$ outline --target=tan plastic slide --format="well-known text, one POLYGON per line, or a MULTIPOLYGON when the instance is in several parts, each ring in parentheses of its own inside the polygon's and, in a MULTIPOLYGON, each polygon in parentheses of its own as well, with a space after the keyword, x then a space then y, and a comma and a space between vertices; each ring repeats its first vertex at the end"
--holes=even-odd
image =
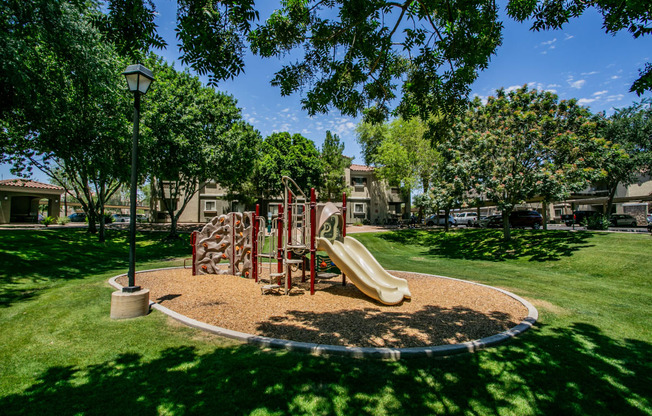
POLYGON ((368 296, 373 298, 386 305, 394 305, 399 303, 405 298, 410 298, 411 294, 405 279, 395 277, 386 272, 378 262, 364 246, 354 238, 346 236, 343 243, 337 240, 332 243, 328 240, 323 238, 317 238, 318 250, 326 251, 333 262, 355 285, 359 289, 368 296))

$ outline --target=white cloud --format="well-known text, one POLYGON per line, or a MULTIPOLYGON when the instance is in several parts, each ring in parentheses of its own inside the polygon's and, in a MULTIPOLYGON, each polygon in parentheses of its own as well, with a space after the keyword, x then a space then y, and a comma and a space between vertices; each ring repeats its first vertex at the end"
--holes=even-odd
POLYGON ((513 85, 506 88, 505 87, 505 92, 508 93, 516 90, 522 87, 522 85, 513 85))
POLYGON ((285 108, 281 110, 282 113, 286 113, 290 111, 290 108, 285 108))
POLYGON ((573 88, 580 89, 584 85, 586 81, 584 80, 579 80, 575 81, 569 81, 570 87, 573 88))
POLYGON ((549 41, 541 42, 541 45, 548 46, 554 44, 557 40, 557 38, 553 38, 555 39, 549 41))
POLYGON ((621 94, 616 94, 618 95, 611 95, 605 98, 607 102, 619 101, 623 99, 625 95, 621 94))
POLYGON ((578 100, 578 104, 584 106, 589 104, 597 100, 597 98, 590 98, 592 99, 586 98, 582 98, 578 100))
POLYGON ((587 76, 594 75, 600 73, 597 71, 593 71, 589 72, 581 73, 582 76, 587 76))
POLYGON ((562 86, 558 84, 550 84, 545 88, 558 88, 562 86))
POLYGON ((613 80, 615 80, 621 78, 620 76, 615 75, 610 78, 613 80))
POLYGON ((570 39, 574 38, 574 36, 569 34, 565 33, 565 36, 564 41, 570 40, 570 39))
POLYGON ((592 94, 592 96, 600 96, 605 94, 609 91, 605 90, 601 90, 603 91, 598 91, 592 94))

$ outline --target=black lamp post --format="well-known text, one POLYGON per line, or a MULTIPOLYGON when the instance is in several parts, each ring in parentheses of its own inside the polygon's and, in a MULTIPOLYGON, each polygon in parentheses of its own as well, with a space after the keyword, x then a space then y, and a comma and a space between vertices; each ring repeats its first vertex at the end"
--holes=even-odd
POLYGON ((140 287, 135 285, 135 256, 136 248, 135 244, 136 226, 137 173, 137 159, 139 128, 140 96, 145 94, 154 80, 152 72, 141 64, 127 66, 123 74, 126 78, 129 90, 134 93, 133 139, 132 150, 131 182, 130 197, 130 246, 129 255, 128 286, 123 288, 123 292, 135 292, 140 290, 140 287))

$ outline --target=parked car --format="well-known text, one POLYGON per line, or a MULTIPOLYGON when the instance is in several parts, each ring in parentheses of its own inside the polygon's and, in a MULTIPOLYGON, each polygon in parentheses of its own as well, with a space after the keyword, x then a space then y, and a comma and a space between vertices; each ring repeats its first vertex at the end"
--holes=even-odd
POLYGON ((457 225, 466 225, 467 227, 472 226, 477 220, 477 214, 472 212, 465 212, 461 213, 458 213, 455 217, 457 225))
POLYGON ((495 227, 494 223, 498 224, 499 223, 501 227, 502 225, 502 215, 498 214, 493 214, 495 215, 491 215, 483 217, 478 222, 478 226, 484 228, 494 228, 495 227), (490 227, 489 224, 493 225, 490 227))
POLYGON ((568 226, 572 226, 574 224, 581 224, 585 222, 585 219, 595 216, 602 215, 599 211, 584 211, 578 210, 571 214, 565 214, 561 216, 562 221, 568 226))
POLYGON ((85 222, 86 218, 86 214, 84 213, 72 213, 74 214, 70 214, 68 217, 70 220, 70 222, 85 222))
POLYGON ((129 215, 121 214, 112 214, 111 217, 113 218, 113 222, 116 223, 125 223, 130 222, 130 217, 129 215))
POLYGON ((472 222, 471 226, 476 227, 481 227, 481 224, 486 220, 487 216, 482 216, 478 218, 477 218, 472 222))
MULTIPOLYGON (((445 225, 446 221, 446 216, 444 215, 440 215, 434 214, 429 216, 424 219, 424 224, 427 226, 441 225, 445 225)), ((455 218, 451 215, 448 216, 448 221, 449 225, 453 226, 457 223, 455 218)))
MULTIPOLYGON (((510 228, 521 228, 530 227, 533 229, 539 229, 543 223, 542 216, 536 211, 514 211, 510 214, 509 221, 510 228)), ((502 215, 492 215, 487 221, 485 227, 488 228, 501 228, 503 225, 502 215)))
POLYGON ((612 214, 609 220, 612 226, 617 227, 621 226, 625 226, 636 227, 637 223, 636 219, 632 216, 627 214, 612 214))
POLYGON ((652 214, 648 214, 647 216, 647 220, 648 224, 652 223, 652 214))

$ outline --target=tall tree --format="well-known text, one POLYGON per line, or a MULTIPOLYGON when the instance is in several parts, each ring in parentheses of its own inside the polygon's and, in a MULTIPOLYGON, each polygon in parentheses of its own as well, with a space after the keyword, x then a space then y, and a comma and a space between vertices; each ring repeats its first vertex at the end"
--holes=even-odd
POLYGON ((212 87, 203 87, 199 79, 186 72, 179 72, 160 59, 150 59, 147 64, 154 70, 157 79, 148 93, 148 104, 142 118, 143 153, 143 165, 151 180, 157 197, 161 200, 171 219, 170 238, 177 238, 177 222, 190 200, 199 190, 200 185, 209 180, 214 180, 226 189, 237 187, 239 182, 249 181, 252 166, 256 159, 260 140, 259 133, 242 120, 240 112, 233 97, 217 92, 212 87))
POLYGON ((262 142, 260 156, 256 165, 255 184, 258 194, 264 198, 277 197, 283 194, 282 176, 290 176, 305 193, 312 187, 319 188, 322 175, 322 160, 314 142, 298 134, 291 135, 287 132, 272 133, 262 142))
POLYGON ((104 241, 104 204, 127 176, 129 148, 128 129, 128 98, 120 74, 126 64, 118 57, 111 43, 107 44, 92 23, 97 11, 84 2, 42 1, 29 2, 2 2, 0 17, 0 90, 7 93, 0 112, 3 139, 14 163, 15 172, 28 174, 34 166, 59 183, 68 183, 88 216, 90 232, 97 232, 96 221, 99 221, 99 240, 104 241))
MULTIPOLYGON (((428 189, 437 155, 430 142, 425 136, 426 128, 419 118, 407 120, 399 118, 384 125, 379 125, 363 122, 357 126, 357 139, 361 146, 363 152, 376 167, 376 174, 380 179, 384 179, 392 186, 399 187, 406 198, 410 198, 411 190, 420 187, 425 193, 428 189)), ((406 214, 408 214, 410 204, 406 204, 406 214)))
POLYGON ((605 181, 609 191, 608 198, 607 215, 611 215, 615 194, 619 184, 626 186, 633 184, 644 174, 652 175, 652 100, 644 100, 628 107, 617 110, 610 118, 605 130, 605 137, 617 146, 617 150, 605 152, 604 169, 606 173, 605 181))
POLYGON ((322 170, 323 170, 320 192, 320 199, 329 201, 340 197, 348 188, 345 177, 345 169, 351 165, 351 159, 343 155, 344 147, 344 143, 341 143, 339 137, 327 130, 325 139, 321 149, 322 170))
POLYGON ((502 89, 484 105, 477 98, 460 126, 461 132, 465 137, 463 142, 468 145, 469 159, 475 161, 476 169, 474 188, 496 204, 503 214, 504 240, 510 240, 509 216, 516 205, 535 196, 542 196, 548 200, 562 200, 573 190, 582 190, 592 180, 596 179, 600 171, 596 166, 601 156, 596 151, 604 141, 595 137, 597 126, 588 119, 588 111, 577 106, 575 100, 559 103, 556 95, 529 89, 525 86, 516 90, 508 92, 502 89))

